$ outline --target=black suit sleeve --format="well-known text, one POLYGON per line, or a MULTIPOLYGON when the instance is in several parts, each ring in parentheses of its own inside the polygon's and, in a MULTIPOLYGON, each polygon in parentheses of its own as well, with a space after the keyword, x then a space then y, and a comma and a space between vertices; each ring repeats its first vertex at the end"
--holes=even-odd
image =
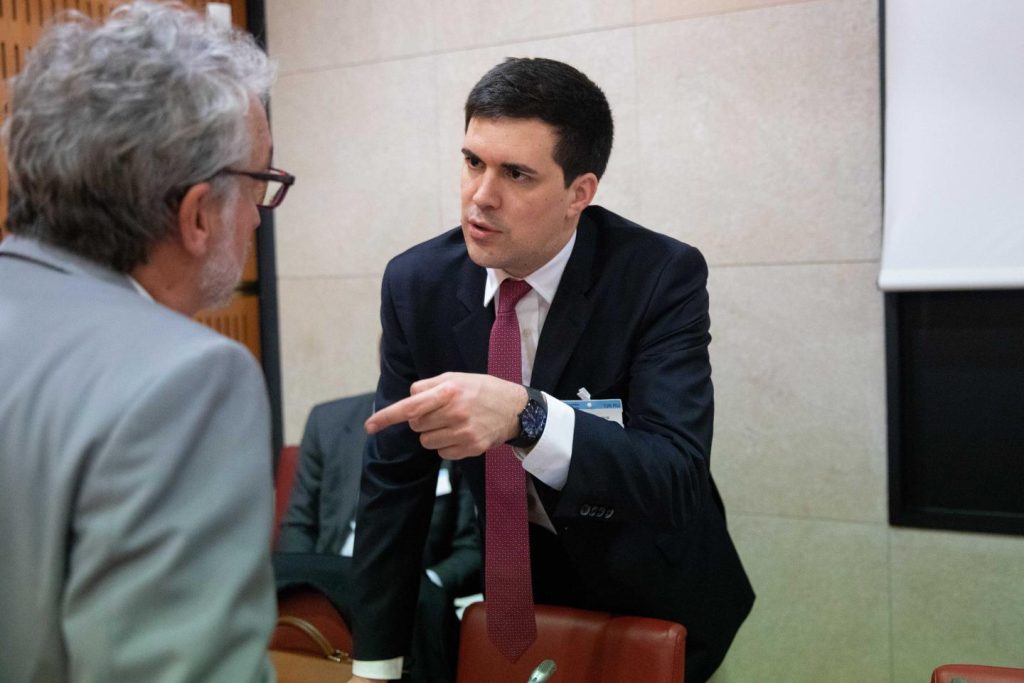
MULTIPOLYGON (((409 650, 418 591, 423 573, 423 555, 433 508, 440 459, 436 454, 423 449, 416 434, 404 422, 375 434, 377 448, 366 449, 360 495, 354 561, 355 606, 353 617, 354 658, 362 660, 380 660, 406 655, 409 650)), ((390 288, 393 262, 385 272, 382 284, 381 320, 382 324, 381 371, 375 406, 380 409, 408 396, 410 384, 419 378, 390 288)))
POLYGON ((315 551, 319 530, 319 510, 324 461, 323 452, 318 436, 313 412, 307 422, 300 448, 298 468, 286 511, 282 518, 280 532, 276 549, 280 552, 299 553, 311 553, 315 551))
POLYGON ((430 568, 438 574, 448 595, 456 597, 477 593, 481 590, 480 579, 482 560, 481 540, 473 498, 468 486, 459 476, 455 481, 455 489, 453 493, 456 497, 457 510, 451 554, 430 568))

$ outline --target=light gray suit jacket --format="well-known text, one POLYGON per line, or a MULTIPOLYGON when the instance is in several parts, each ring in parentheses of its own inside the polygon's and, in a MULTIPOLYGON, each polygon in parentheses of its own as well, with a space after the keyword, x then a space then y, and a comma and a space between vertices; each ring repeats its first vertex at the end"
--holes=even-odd
POLYGON ((276 615, 269 556, 272 508, 269 413, 262 375, 243 347, 140 295, 126 277, 33 240, 11 236, 0 247, 0 680, 10 683, 25 681, 248 681, 274 679, 265 651, 276 615))

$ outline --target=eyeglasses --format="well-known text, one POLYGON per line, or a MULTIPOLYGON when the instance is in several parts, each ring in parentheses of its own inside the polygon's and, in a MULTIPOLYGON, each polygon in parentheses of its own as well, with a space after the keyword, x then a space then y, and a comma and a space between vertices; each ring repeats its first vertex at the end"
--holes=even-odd
POLYGON ((279 206, 283 201, 287 193, 288 188, 292 186, 296 180, 295 176, 276 168, 269 168, 267 172, 256 172, 227 168, 221 170, 220 173, 245 176, 263 182, 263 187, 257 205, 262 208, 273 209, 279 206))

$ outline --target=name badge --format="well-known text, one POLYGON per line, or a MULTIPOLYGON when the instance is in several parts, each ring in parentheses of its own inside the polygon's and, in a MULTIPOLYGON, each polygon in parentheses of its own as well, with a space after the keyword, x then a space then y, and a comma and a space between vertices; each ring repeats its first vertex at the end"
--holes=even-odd
POLYGON ((623 426, 622 407, 622 401, 619 399, 593 399, 589 400, 567 400, 562 402, 574 409, 595 415, 611 421, 623 426))

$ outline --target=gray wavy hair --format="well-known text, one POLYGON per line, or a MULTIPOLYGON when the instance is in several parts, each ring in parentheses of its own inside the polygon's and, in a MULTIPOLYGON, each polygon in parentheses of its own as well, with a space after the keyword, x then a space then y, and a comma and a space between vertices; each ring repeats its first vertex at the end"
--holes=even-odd
POLYGON ((125 273, 145 262, 151 247, 167 237, 175 226, 177 204, 190 186, 214 178, 213 192, 224 193, 226 180, 214 177, 219 171, 248 158, 252 148, 246 116, 254 97, 265 101, 275 69, 248 33, 221 28, 182 4, 139 2, 116 8, 105 23, 97 24, 77 13, 66 14, 46 32, 12 85, 10 111, 2 134, 8 150, 10 185, 9 231, 53 244, 125 273))

